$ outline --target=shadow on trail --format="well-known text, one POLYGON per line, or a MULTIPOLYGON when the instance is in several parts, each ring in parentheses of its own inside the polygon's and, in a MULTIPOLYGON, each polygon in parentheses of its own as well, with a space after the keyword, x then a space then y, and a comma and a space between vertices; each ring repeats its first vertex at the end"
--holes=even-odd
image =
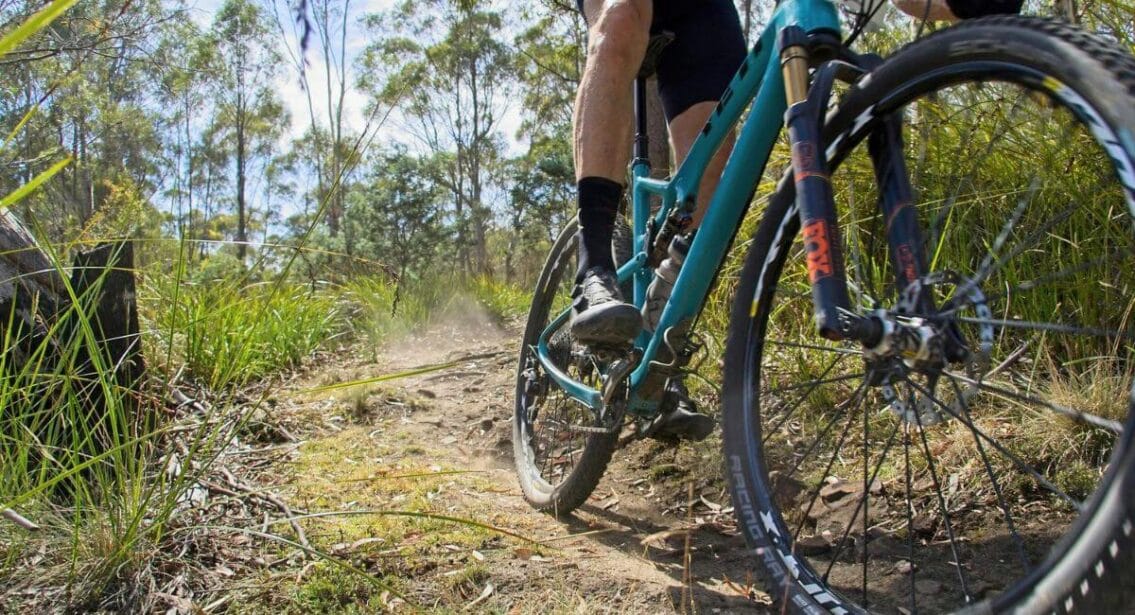
POLYGON ((765 596, 756 579, 751 557, 741 536, 728 534, 711 524, 699 524, 689 533, 690 581, 687 589, 687 578, 684 524, 678 521, 665 525, 652 518, 658 512, 648 510, 649 504, 627 506, 629 514, 586 504, 575 514, 560 517, 558 521, 573 533, 590 533, 587 538, 610 548, 618 550, 668 575, 674 583, 667 589, 675 612, 733 612, 774 613, 762 601, 765 596), (640 511, 641 516, 631 516, 640 511))

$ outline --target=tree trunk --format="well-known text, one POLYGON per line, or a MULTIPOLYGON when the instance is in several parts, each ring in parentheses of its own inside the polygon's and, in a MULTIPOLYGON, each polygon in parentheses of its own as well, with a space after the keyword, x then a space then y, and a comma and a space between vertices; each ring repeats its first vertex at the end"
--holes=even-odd
POLYGON ((110 403, 126 410, 131 424, 141 425, 137 410, 137 389, 144 373, 133 274, 133 252, 131 243, 104 244, 76 257, 70 280, 71 289, 83 308, 73 310, 65 279, 10 210, 0 212, 0 314, 4 319, 4 377, 29 378, 32 400, 50 411, 61 388, 52 374, 68 374, 82 404, 88 409, 89 425, 73 425, 65 417, 24 427, 56 436, 72 433, 89 434, 110 446, 113 439, 106 435, 101 421, 110 403), (112 401, 105 397, 110 390, 121 397, 112 401), (36 373, 45 375, 42 387, 36 373), (93 345, 86 331, 93 332, 93 345))
POLYGON ((1077 23, 1079 22, 1077 14, 1078 13, 1075 0, 1057 0, 1056 5, 1056 10, 1057 14, 1072 23, 1077 23))
POLYGON ((246 149, 244 123, 244 118, 242 117, 237 120, 236 132, 237 148, 236 158, 238 223, 237 236, 237 257, 243 267, 245 260, 247 245, 246 219, 247 213, 245 189, 246 179, 246 149))

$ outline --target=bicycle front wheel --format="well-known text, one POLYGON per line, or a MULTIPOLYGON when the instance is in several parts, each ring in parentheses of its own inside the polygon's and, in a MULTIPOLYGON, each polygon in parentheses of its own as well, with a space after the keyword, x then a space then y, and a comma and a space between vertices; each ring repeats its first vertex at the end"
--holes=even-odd
POLYGON ((1135 375, 1135 232, 1135 61, 1113 46, 1066 25, 1014 16, 969 22, 916 42, 846 91, 825 130, 853 308, 862 316, 880 310, 958 339, 964 352, 937 366, 900 356, 876 362, 857 344, 824 340, 816 336, 808 271, 791 181, 784 181, 771 201, 744 269, 733 310, 725 363, 724 446, 737 516, 777 599, 801 612, 1123 612, 1131 584, 1133 487, 1132 382, 1135 375), (887 234, 867 142, 884 117, 903 117, 903 140, 928 273, 918 280, 938 308, 932 314, 914 313, 898 289, 887 234))

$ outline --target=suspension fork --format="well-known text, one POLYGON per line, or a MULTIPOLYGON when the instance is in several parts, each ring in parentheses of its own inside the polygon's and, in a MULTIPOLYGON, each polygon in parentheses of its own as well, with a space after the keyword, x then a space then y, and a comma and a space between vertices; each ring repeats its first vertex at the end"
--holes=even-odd
MULTIPOLYGON (((858 316, 850 304, 842 242, 823 137, 824 118, 835 80, 853 82, 882 61, 877 56, 852 54, 841 48, 839 59, 826 62, 816 70, 809 89, 809 72, 815 40, 799 29, 787 28, 780 34, 780 51, 788 101, 785 123, 789 132, 797 206, 812 292, 817 330, 822 337, 832 340, 856 339, 868 347, 875 347, 883 337, 883 324, 875 316, 858 316)), ((882 119, 868 137, 868 147, 880 192, 878 207, 885 223, 890 256, 900 293, 924 276, 928 265, 903 152, 901 114, 891 114, 882 119)), ((935 309, 928 290, 920 285, 912 306, 917 313, 933 314, 935 309)))
POLYGON ((829 95, 816 87, 809 91, 810 44, 808 34, 798 27, 789 27, 780 32, 778 41, 788 107, 785 118, 790 140, 793 175, 796 191, 796 198, 818 331, 822 337, 836 341, 848 337, 843 322, 851 311, 843 259, 843 252, 825 152, 822 143, 822 109, 818 108, 829 95))

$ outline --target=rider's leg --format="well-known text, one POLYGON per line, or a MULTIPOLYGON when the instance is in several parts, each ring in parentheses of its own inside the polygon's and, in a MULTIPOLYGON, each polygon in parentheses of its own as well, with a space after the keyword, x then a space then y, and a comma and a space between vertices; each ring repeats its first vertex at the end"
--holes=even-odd
POLYGON ((1020 12, 1023 4, 1023 0, 892 0, 895 6, 912 17, 919 19, 938 20, 955 22, 959 20, 996 14, 1012 14, 1020 12))
POLYGON ((580 233, 579 265, 572 332, 583 343, 617 343, 631 341, 641 327, 641 315, 633 306, 623 302, 615 282, 611 242, 618 206, 623 194, 633 123, 633 95, 631 85, 645 54, 652 16, 652 0, 587 0, 583 6, 589 25, 588 57, 577 94, 574 116, 574 150, 578 188, 580 233))
MULTIPOLYGON (((675 166, 680 165, 685 159, 694 141, 705 125, 716 106, 716 101, 707 101, 694 104, 669 122, 670 138, 675 157, 675 166)), ((730 133, 707 167, 697 194, 697 207, 693 216, 693 227, 697 228, 700 224, 710 200, 719 182, 721 173, 732 149, 734 141, 733 133, 730 133)))
MULTIPOLYGON (((737 12, 730 0, 708 0, 698 3, 689 3, 697 8, 670 21, 676 29, 676 40, 664 51, 659 63, 659 84, 663 105, 669 119, 669 129, 676 165, 682 162, 716 107, 718 99, 725 90, 745 55, 745 45, 737 12)), ((693 439, 701 439, 709 435, 716 426, 716 420, 699 412, 688 395, 680 375, 671 378, 668 384, 668 394, 673 403, 669 411, 657 418, 653 431, 654 437, 693 439)), ((709 163, 698 189, 693 225, 699 225, 720 179, 721 172, 732 150, 733 138, 729 136, 709 163)))

